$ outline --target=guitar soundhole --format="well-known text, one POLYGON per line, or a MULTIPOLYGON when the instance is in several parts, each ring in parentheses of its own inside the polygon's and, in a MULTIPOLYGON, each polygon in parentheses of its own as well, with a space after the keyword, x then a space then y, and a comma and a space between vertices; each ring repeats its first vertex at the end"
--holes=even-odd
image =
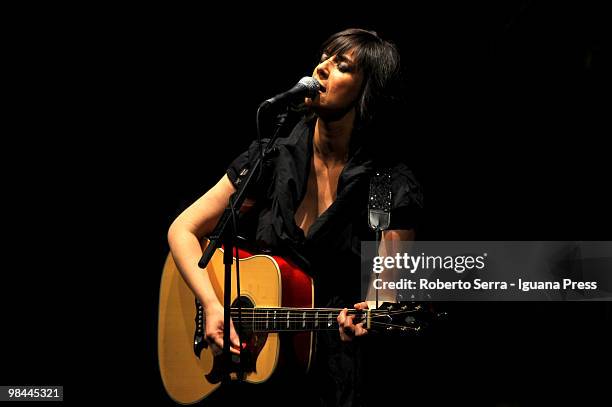
MULTIPOLYGON (((245 375, 256 372, 256 364, 257 358, 267 340, 267 333, 263 332, 254 332, 252 321, 254 320, 253 315, 254 304, 248 297, 241 297, 232 303, 232 319, 235 328, 240 338, 241 343, 243 347, 240 358, 233 355, 230 370, 230 376, 235 377, 241 369, 245 375), (238 307, 239 303, 242 309, 242 324, 240 324, 238 316, 238 307)), ((217 383, 221 381, 225 371, 221 356, 216 356, 213 365, 212 371, 206 375, 207 380, 212 383, 217 383)))
POLYGON ((256 365, 256 360, 259 353, 265 344, 267 337, 267 333, 259 332, 255 333, 253 325, 254 320, 253 315, 254 304, 248 297, 241 297, 232 303, 232 319, 236 330, 241 340, 242 345, 244 349, 242 353, 243 362, 245 367, 252 367, 244 370, 246 373, 255 371, 256 365), (240 323, 238 315, 238 307, 239 303, 242 309, 242 324, 240 323))
MULTIPOLYGON (((252 321, 252 310, 254 306, 253 302, 247 297, 242 296, 242 297, 235 299, 231 306, 232 308, 232 318, 235 328, 238 333, 239 326, 238 313, 238 309, 239 305, 243 309, 242 318, 243 323, 242 326, 242 332, 243 336, 247 334, 252 334, 253 329, 251 321, 252 321)), ((245 342, 246 336, 241 342, 245 342)))

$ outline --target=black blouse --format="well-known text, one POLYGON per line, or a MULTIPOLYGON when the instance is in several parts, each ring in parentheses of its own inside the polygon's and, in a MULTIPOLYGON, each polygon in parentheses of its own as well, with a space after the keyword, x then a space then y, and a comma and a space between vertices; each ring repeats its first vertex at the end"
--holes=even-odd
MULTIPOLYGON (((349 307, 362 300, 360 291, 361 241, 375 241, 374 232, 369 228, 367 207, 370 175, 376 167, 365 148, 355 148, 339 177, 336 200, 313 222, 306 235, 294 220, 294 215, 305 195, 313 152, 314 120, 303 119, 293 129, 288 137, 277 139, 275 152, 265 164, 260 179, 250 195, 256 200, 255 207, 240 220, 240 233, 255 244, 258 250, 288 256, 307 271, 315 280, 316 306, 349 307)), ((392 205, 390 229, 412 229, 417 225, 423 202, 421 189, 411 172, 403 162, 392 166, 392 205)), ((259 153, 259 144, 255 140, 247 150, 233 161, 227 170, 228 177, 235 185, 241 170, 249 166, 259 153)))

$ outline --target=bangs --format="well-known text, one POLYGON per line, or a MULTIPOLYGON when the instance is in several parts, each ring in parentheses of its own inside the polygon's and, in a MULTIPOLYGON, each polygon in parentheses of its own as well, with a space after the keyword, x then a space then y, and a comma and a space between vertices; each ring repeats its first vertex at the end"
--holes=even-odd
POLYGON ((395 99, 400 86, 396 86, 400 76, 400 65, 399 52, 393 43, 382 40, 376 32, 355 28, 351 28, 335 34, 328 38, 320 48, 321 52, 331 57, 337 55, 341 56, 353 52, 352 58, 355 68, 363 73, 364 79, 360 95, 356 104, 357 116, 357 126, 362 127, 371 126, 377 114, 386 112, 387 108, 395 99))
MULTIPOLYGON (((328 43, 324 44, 322 48, 322 53, 326 53, 330 56, 337 55, 342 55, 347 53, 351 51, 355 46, 356 41, 351 38, 347 36, 332 38, 328 43)), ((362 62, 358 60, 355 54, 356 62, 362 62)))
POLYGON ((358 68, 370 73, 375 51, 375 44, 380 41, 368 32, 360 30, 349 34, 345 32, 339 33, 333 36, 326 41, 321 48, 321 52, 330 56, 337 55, 343 55, 353 51, 353 59, 358 68))

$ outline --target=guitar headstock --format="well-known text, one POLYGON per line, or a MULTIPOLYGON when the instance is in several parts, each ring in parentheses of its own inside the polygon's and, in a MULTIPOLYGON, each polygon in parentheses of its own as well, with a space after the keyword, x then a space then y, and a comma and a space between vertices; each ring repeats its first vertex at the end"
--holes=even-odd
POLYGON ((407 334, 420 334, 437 321, 444 319, 446 316, 446 312, 437 312, 434 308, 432 303, 412 302, 404 301, 399 303, 385 302, 376 309, 370 310, 369 330, 376 332, 407 334))

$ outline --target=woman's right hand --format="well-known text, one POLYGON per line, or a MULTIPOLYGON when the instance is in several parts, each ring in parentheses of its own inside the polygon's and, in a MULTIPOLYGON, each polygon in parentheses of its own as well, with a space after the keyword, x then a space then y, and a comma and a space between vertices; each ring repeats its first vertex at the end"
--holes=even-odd
MULTIPOLYGON (((212 351, 215 356, 221 354, 223 349, 224 317, 224 307, 218 302, 207 305, 205 308, 205 337, 210 346, 212 351)), ((240 342, 232 321, 230 321, 230 352, 239 355, 240 353, 240 342)))

